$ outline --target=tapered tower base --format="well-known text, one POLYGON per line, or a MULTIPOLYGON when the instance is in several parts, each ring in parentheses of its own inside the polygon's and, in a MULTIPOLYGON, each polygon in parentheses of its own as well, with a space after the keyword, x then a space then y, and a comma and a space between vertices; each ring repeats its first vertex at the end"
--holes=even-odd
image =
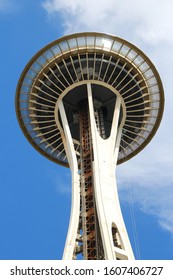
POLYGON ((73 184, 73 198, 71 214, 71 220, 69 230, 65 247, 63 259, 76 259, 79 254, 83 255, 84 259, 91 260, 95 260, 134 259, 133 254, 122 216, 120 208, 116 184, 115 172, 122 130, 124 120, 120 113, 122 109, 122 101, 120 95, 116 95, 113 101, 114 105, 112 120, 110 130, 110 134, 107 139, 105 134, 104 113, 104 104, 99 104, 92 93, 92 83, 86 83, 87 98, 81 101, 80 104, 78 119, 80 128, 80 144, 81 148, 80 155, 80 164, 78 164, 75 151, 71 144, 73 141, 62 99, 58 104, 60 116, 59 126, 62 122, 62 130, 66 144, 67 150, 69 157, 70 167, 72 171, 73 184))

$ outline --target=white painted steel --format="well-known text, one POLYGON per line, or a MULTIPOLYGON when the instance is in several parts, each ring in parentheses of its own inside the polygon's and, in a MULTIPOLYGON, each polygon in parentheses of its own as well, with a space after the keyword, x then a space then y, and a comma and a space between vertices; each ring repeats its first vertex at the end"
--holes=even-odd
MULTIPOLYGON (((117 94, 110 136, 108 139, 102 139, 97 130, 95 120, 91 84, 87 83, 88 98, 91 130, 92 136, 94 160, 93 165, 94 187, 97 211, 99 221, 102 240, 104 249, 105 259, 110 260, 114 260, 118 258, 123 259, 128 259, 133 260, 134 256, 123 219, 120 207, 116 182, 115 172, 117 161, 122 130, 125 118, 123 118, 118 128, 118 124, 121 104, 121 97, 117 94), (113 225, 117 228, 122 248, 121 249, 114 246, 113 242, 112 231, 113 225)), ((56 107, 60 113, 63 129, 61 127, 59 121, 56 116, 56 122, 58 125, 61 132, 61 136, 65 144, 66 152, 72 175, 72 201, 70 222, 63 256, 64 261, 73 259, 76 242, 80 211, 80 182, 76 154, 69 126, 62 99, 59 99, 56 107)))
POLYGON ((65 246, 63 255, 63 259, 66 260, 72 260, 74 256, 74 252, 76 243, 77 233, 79 221, 80 209, 80 177, 78 173, 78 167, 76 155, 70 130, 67 119, 64 107, 63 102, 62 100, 59 100, 58 105, 59 110, 63 127, 65 139, 63 139, 66 144, 66 150, 67 156, 71 171, 72 179, 72 198, 71 213, 69 227, 65 246))
MULTIPOLYGON (((115 172, 117 163, 120 141, 121 139, 122 129, 125 119, 124 115, 120 125, 118 124, 119 120, 120 108, 122 105, 121 97, 117 94, 110 136, 108 139, 102 139, 98 132, 95 121, 91 84, 92 83, 87 83, 88 100, 93 149, 94 158, 93 165, 94 187, 97 211, 99 221, 102 240, 104 249, 105 259, 110 260, 114 260, 118 258, 123 259, 128 259, 133 260, 134 256, 123 219, 120 207, 116 182, 115 172), (114 246, 113 242, 112 231, 113 225, 117 228, 122 248, 121 249, 114 246)), ((72 201, 70 222, 63 256, 63 260, 70 260, 74 258, 74 253, 76 245, 77 234, 80 212, 80 174, 79 176, 76 154, 67 118, 62 99, 60 98, 56 105, 56 113, 59 109, 63 128, 60 124, 57 112, 56 115, 56 122, 61 132, 61 136, 65 146, 66 152, 72 175, 72 201)))
POLYGON ((114 113, 110 137, 107 139, 102 139, 98 133, 95 121, 93 103, 91 85, 90 83, 87 84, 88 92, 89 110, 90 116, 91 128, 93 147, 93 152, 94 156, 93 167, 94 185, 96 204, 101 233, 105 256, 105 259, 109 260, 113 260, 119 258, 124 259, 128 259, 132 260, 134 257, 126 229, 123 219, 120 207, 117 188, 116 184, 115 171, 119 145, 120 143, 122 124, 118 129, 118 123, 120 111, 120 105, 121 105, 119 96, 117 96, 114 113), (113 224, 117 228, 119 235, 121 243, 122 249, 115 247, 113 243, 112 230, 113 224), (116 161, 114 156, 116 153, 116 161), (116 139, 116 146, 115 143, 115 138, 116 139))

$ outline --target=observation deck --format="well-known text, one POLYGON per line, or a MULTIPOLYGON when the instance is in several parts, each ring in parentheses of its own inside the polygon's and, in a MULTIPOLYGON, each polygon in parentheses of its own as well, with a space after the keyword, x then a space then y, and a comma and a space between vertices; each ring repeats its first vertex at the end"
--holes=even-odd
POLYGON ((30 61, 25 68, 21 76, 17 87, 16 100, 16 110, 19 123, 26 137, 33 146, 43 155, 54 162, 69 167, 61 131, 57 122, 61 122, 57 106, 59 98, 63 99, 70 129, 72 136, 77 158, 80 158, 79 116, 79 110, 82 100, 86 99, 87 93, 87 82, 91 84, 95 106, 103 116, 98 119, 102 119, 103 125, 102 137, 106 139, 110 134, 114 105, 118 95, 121 99, 121 109, 119 123, 124 122, 120 144, 117 164, 124 162, 137 154, 147 145, 154 135, 157 130, 161 120, 163 111, 164 104, 163 87, 158 72, 148 57, 134 45, 120 38, 106 34, 100 33, 80 33, 63 37, 51 43, 39 51, 30 61))

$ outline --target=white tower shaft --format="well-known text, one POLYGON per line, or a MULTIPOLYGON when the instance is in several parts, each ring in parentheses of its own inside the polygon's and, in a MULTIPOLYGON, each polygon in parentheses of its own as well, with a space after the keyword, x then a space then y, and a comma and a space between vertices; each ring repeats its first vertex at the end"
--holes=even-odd
MULTIPOLYGON (((100 135, 95 116, 91 84, 87 83, 88 113, 90 136, 92 144, 90 148, 90 156, 92 155, 91 165, 88 170, 88 176, 83 170, 82 162, 87 160, 81 152, 81 170, 79 173, 77 159, 69 126, 62 100, 58 104, 60 114, 63 128, 62 132, 66 148, 66 150, 72 174, 72 199, 71 218, 63 258, 67 260, 74 259, 78 253, 82 253, 85 259, 104 259, 108 260, 125 259, 134 259, 133 253, 131 247, 123 219, 120 207, 116 182, 115 173, 122 130, 122 126, 119 122, 121 102, 118 95, 116 99, 112 123, 110 135, 108 139, 103 139, 100 135), (91 201, 90 206, 88 201, 91 201)), ((83 139, 86 136, 82 135, 83 139)))

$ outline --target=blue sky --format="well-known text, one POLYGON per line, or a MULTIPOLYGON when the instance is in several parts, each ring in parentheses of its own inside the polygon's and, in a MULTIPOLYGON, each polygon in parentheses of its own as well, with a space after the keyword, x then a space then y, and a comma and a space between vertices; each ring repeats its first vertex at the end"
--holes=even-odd
POLYGON ((57 165, 40 155, 27 141, 21 131, 17 122, 15 111, 15 92, 18 80, 23 69, 32 56, 42 47, 65 34, 82 31, 100 31, 110 33, 126 39, 140 47, 153 61, 161 76, 165 91, 166 101, 164 118, 157 134, 148 147, 137 156, 117 169, 117 178, 123 214, 136 257, 139 258, 134 239, 134 227, 131 218, 130 211, 133 209, 141 259, 173 259, 173 174, 172 170, 173 162, 173 150, 171 146, 173 132, 172 128, 173 110, 173 97, 172 92, 173 86, 171 68, 173 61, 172 49, 173 45, 173 37, 172 33, 173 23, 171 12, 173 8, 172 0, 159 1, 140 0, 140 8, 137 0, 132 0, 130 6, 128 0, 123 1, 111 0, 104 1, 54 0, 43 1, 25 0, 0 0, 1 68, 0 83, 1 87, 0 98, 1 157, 0 182, 1 193, 0 200, 0 259, 61 259, 67 231, 70 212, 70 170, 57 165), (133 197, 133 206, 129 205, 129 189, 133 197))

